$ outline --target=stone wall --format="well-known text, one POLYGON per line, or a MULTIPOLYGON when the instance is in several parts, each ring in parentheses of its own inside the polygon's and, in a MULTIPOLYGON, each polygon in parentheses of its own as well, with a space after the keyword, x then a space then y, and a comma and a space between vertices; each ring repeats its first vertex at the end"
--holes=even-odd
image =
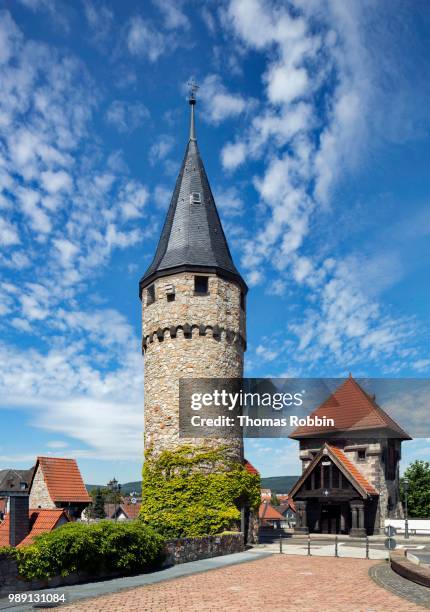
POLYGON ((44 508, 45 509, 55 509, 56 507, 50 496, 43 474, 40 464, 39 464, 33 480, 30 493, 29 504, 30 509, 44 508))
POLYGON ((242 552, 244 549, 244 538, 242 533, 230 533, 217 536, 208 536, 188 538, 179 538, 168 541, 166 545, 166 557, 165 566, 174 565, 207 558, 242 552))
MULTIPOLYGON (((172 450, 186 443, 202 445, 203 439, 179 439, 179 378, 241 378, 243 374, 243 354, 246 340, 245 313, 241 306, 241 290, 238 285, 214 275, 208 275, 208 295, 194 295, 194 273, 184 273, 160 278, 155 281, 155 302, 147 304, 147 289, 142 294, 142 342, 145 366, 145 450, 151 449, 155 456, 164 450, 172 450), (167 291, 174 286, 175 301, 167 301, 167 291)), ((221 438, 217 440, 204 439, 204 443, 211 446, 222 443, 227 446, 226 456, 240 462, 243 458, 243 444, 241 439, 221 438)))
MULTIPOLYGON (((166 542, 164 567, 219 556, 241 552, 244 550, 244 539, 242 533, 227 533, 217 536, 206 536, 202 537, 174 539, 166 542)), ((77 572, 64 577, 56 576, 48 580, 36 580, 26 581, 18 575, 17 565, 14 559, 6 555, 0 555, 0 597, 5 597, 9 594, 44 588, 50 588, 75 584, 81 584, 105 578, 115 578, 126 574, 118 572, 103 572, 96 576, 81 572, 77 572)))

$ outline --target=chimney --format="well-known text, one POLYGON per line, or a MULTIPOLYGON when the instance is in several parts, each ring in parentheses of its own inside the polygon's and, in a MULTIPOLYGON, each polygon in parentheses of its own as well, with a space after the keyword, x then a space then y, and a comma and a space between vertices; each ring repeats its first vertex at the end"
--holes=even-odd
POLYGON ((29 494, 11 494, 9 498, 9 541, 11 546, 15 547, 27 536, 30 530, 29 509, 29 494))

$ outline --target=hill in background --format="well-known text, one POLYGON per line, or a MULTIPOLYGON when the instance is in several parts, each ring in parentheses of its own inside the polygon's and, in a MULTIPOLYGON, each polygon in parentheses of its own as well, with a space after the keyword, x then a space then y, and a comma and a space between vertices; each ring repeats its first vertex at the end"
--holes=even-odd
POLYGON ((278 477, 271 477, 261 478, 261 488, 266 488, 271 489, 272 492, 277 493, 288 493, 291 489, 297 480, 298 480, 299 476, 280 476, 278 477))
MULTIPOLYGON (((276 493, 288 493, 296 481, 298 480, 299 476, 281 476, 277 477, 271 477, 261 478, 261 488, 269 488, 276 493)), ((141 492, 141 481, 123 483, 121 486, 121 491, 123 495, 128 495, 135 490, 139 495, 141 492)), ((89 492, 93 489, 99 487, 103 488, 107 485, 97 485, 87 484, 86 487, 89 492)))

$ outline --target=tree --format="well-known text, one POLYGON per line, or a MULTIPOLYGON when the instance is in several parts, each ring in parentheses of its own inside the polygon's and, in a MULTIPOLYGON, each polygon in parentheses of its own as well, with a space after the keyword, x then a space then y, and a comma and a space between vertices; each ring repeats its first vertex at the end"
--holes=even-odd
POLYGON ((271 505, 276 506, 280 505, 279 500, 276 493, 273 492, 271 495, 271 505))
POLYGON ((422 460, 415 460, 405 471, 404 476, 401 480, 400 484, 401 492, 401 497, 404 503, 405 496, 404 487, 404 478, 407 478, 409 482, 408 489, 408 516, 411 518, 430 518, 430 463, 422 460))
POLYGON ((105 498, 101 489, 97 488, 95 493, 91 511, 91 516, 94 518, 101 519, 106 518, 106 514, 104 508, 105 498))

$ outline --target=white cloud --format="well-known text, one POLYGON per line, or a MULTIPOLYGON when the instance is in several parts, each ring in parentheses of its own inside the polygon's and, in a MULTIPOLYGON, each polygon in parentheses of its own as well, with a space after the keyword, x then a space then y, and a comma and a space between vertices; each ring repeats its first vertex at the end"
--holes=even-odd
POLYGON ((11 223, 4 219, 0 217, 0 245, 8 247, 9 246, 19 244, 20 241, 18 232, 16 227, 11 223))
POLYGON ((302 68, 298 69, 292 69, 288 70, 284 64, 272 66, 266 76, 267 82, 267 94, 272 103, 277 104, 287 104, 308 93, 309 87, 309 80, 306 70, 302 68))
POLYGON ((169 205, 172 196, 172 192, 171 188, 169 188, 163 185, 157 185, 155 188, 153 197, 157 207, 163 210, 167 209, 169 205))
POLYGON ((154 63, 162 54, 166 52, 168 48, 165 36, 150 23, 139 16, 136 16, 130 20, 128 26, 127 41, 127 45, 130 53, 136 56, 145 57, 154 63))
POLYGON ((233 94, 229 92, 222 82, 219 75, 211 74, 204 79, 199 90, 199 97, 203 101, 204 109, 202 115, 205 120, 217 124, 228 118, 235 117, 241 114, 254 105, 255 101, 251 100, 247 100, 240 94, 233 94))
POLYGON ((149 110, 141 103, 137 102, 130 102, 115 100, 110 105, 106 112, 106 120, 120 131, 124 133, 131 132, 142 125, 150 116, 149 110))
POLYGON ((119 205, 122 215, 126 219, 137 219, 142 217, 145 204, 148 198, 148 189, 137 181, 128 181, 119 193, 119 205))
POLYGON ((246 159, 246 147, 243 142, 237 141, 239 142, 231 143, 227 144, 223 149, 221 155, 222 163, 224 167, 229 170, 233 170, 243 163, 246 159))
POLYGON ((45 190, 50 193, 54 194, 60 191, 70 191, 72 187, 72 180, 69 174, 63 170, 55 172, 51 171, 46 171, 41 173, 41 182, 45 190))
POLYGON ((180 0, 153 0, 153 4, 158 7, 164 18, 164 24, 167 29, 181 29, 188 30, 190 27, 190 23, 188 18, 183 12, 180 0))
POLYGON ((99 44, 106 41, 110 34, 114 20, 114 13, 109 7, 103 4, 99 3, 97 5, 90 0, 83 0, 84 11, 85 17, 92 31, 92 36, 95 37, 95 42, 99 44))
MULTIPOLYGON (((27 411, 32 425, 49 431, 66 435, 84 444, 89 449, 82 452, 81 456, 91 456, 100 459, 132 458, 141 459, 143 450, 143 361, 138 349, 139 343, 131 328, 122 315, 113 310, 69 311, 61 309, 50 322, 62 335, 50 337, 50 349, 45 353, 35 350, 21 351, 11 346, 0 344, 0 359, 3 365, 0 374, 0 408, 15 408, 27 411)), ((51 448, 60 449, 60 444, 48 443, 51 448)))
POLYGON ((217 190, 216 189, 214 197, 218 208, 226 217, 234 217, 243 214, 244 210, 244 203, 237 187, 235 186, 217 190))
POLYGON ((173 138, 169 135, 160 135, 155 142, 151 145, 149 153, 149 160, 152 166, 161 160, 165 159, 172 149, 175 143, 173 138))

